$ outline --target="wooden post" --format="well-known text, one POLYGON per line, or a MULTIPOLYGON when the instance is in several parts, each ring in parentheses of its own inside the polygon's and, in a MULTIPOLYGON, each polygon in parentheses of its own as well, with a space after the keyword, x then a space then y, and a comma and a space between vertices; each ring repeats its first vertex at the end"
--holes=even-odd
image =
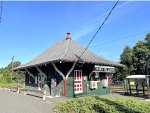
POLYGON ((87 83, 86 88, 86 96, 88 96, 88 91, 89 85, 87 83))
POLYGON ((124 79, 124 85, 125 95, 128 94, 128 85, 127 87, 128 83, 127 85, 127 79, 124 79))
POLYGON ((130 94, 131 96, 131 91, 130 80, 128 78, 129 88, 130 94))
POLYGON ((128 91, 129 87, 129 83, 126 78, 126 82, 127 94, 130 93, 128 91))
POLYGON ((55 63, 52 63, 53 66, 56 71, 63 77, 64 85, 64 96, 67 96, 67 81, 68 77, 73 70, 76 64, 76 62, 74 62, 71 68, 67 73, 66 76, 56 67, 55 63))
POLYGON ((148 98, 149 100, 149 77, 148 76, 146 77, 147 81, 147 88, 148 98))
POLYGON ((145 96, 145 92, 144 85, 144 80, 142 83, 143 95, 144 96, 145 96))
POLYGON ((47 75, 43 72, 42 71, 37 65, 36 68, 38 71, 40 73, 46 77, 47 80, 47 75))
POLYGON ((64 96, 67 96, 67 80, 65 76, 64 83, 64 96))
POLYGON ((136 93, 138 97, 138 84, 136 84, 136 93))
POLYGON ((30 76, 34 79, 34 76, 26 67, 25 70, 29 75, 30 76))

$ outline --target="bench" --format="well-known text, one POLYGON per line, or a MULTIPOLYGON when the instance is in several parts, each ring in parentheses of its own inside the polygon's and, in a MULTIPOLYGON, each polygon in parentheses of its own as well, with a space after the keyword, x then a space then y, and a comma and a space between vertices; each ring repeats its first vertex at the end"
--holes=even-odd
POLYGON ((25 88, 11 87, 6 87, 6 92, 8 89, 9 93, 10 91, 17 92, 17 93, 24 92, 24 95, 28 95, 26 94, 33 95, 38 97, 42 97, 43 100, 45 100, 46 96, 46 90, 38 90, 38 88, 37 87, 27 86, 25 88))
POLYGON ((11 91, 19 93, 19 88, 17 87, 6 87, 6 92, 8 89, 9 93, 11 91))
POLYGON ((40 97, 44 98, 42 99, 45 100, 46 96, 46 91, 44 90, 40 90, 32 88, 26 88, 24 89, 20 89, 20 91, 24 91, 24 95, 30 94, 28 95, 34 95, 40 97))

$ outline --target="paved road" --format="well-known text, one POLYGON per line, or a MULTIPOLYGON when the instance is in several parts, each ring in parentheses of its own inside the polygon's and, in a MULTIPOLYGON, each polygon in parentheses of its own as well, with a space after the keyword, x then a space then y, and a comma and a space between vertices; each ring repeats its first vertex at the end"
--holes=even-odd
POLYGON ((67 100, 67 98, 60 98, 60 97, 49 99, 51 98, 49 98, 44 101, 41 98, 35 97, 28 95, 24 96, 23 94, 18 94, 15 92, 10 92, 3 90, 5 89, 0 89, 0 113, 53 113, 53 110, 52 109, 55 103, 58 102, 67 100))

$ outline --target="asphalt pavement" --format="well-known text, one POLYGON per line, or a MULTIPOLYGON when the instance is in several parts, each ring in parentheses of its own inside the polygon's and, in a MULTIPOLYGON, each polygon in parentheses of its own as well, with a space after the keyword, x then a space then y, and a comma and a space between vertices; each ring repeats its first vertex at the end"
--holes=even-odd
POLYGON ((32 96, 28 95, 23 95, 22 93, 18 94, 19 93, 6 91, 4 89, 0 89, 0 113, 54 113, 53 111, 53 107, 55 103, 60 102, 67 100, 68 99, 63 97, 51 98, 47 98, 46 100, 42 100, 42 98, 32 96))

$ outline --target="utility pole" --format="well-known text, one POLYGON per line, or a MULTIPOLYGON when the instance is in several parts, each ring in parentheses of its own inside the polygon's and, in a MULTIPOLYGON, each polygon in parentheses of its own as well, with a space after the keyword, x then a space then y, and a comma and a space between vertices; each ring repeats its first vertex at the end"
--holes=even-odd
POLYGON ((11 67, 11 83, 12 81, 13 70, 12 69, 13 69, 14 57, 13 55, 12 60, 11 67))

